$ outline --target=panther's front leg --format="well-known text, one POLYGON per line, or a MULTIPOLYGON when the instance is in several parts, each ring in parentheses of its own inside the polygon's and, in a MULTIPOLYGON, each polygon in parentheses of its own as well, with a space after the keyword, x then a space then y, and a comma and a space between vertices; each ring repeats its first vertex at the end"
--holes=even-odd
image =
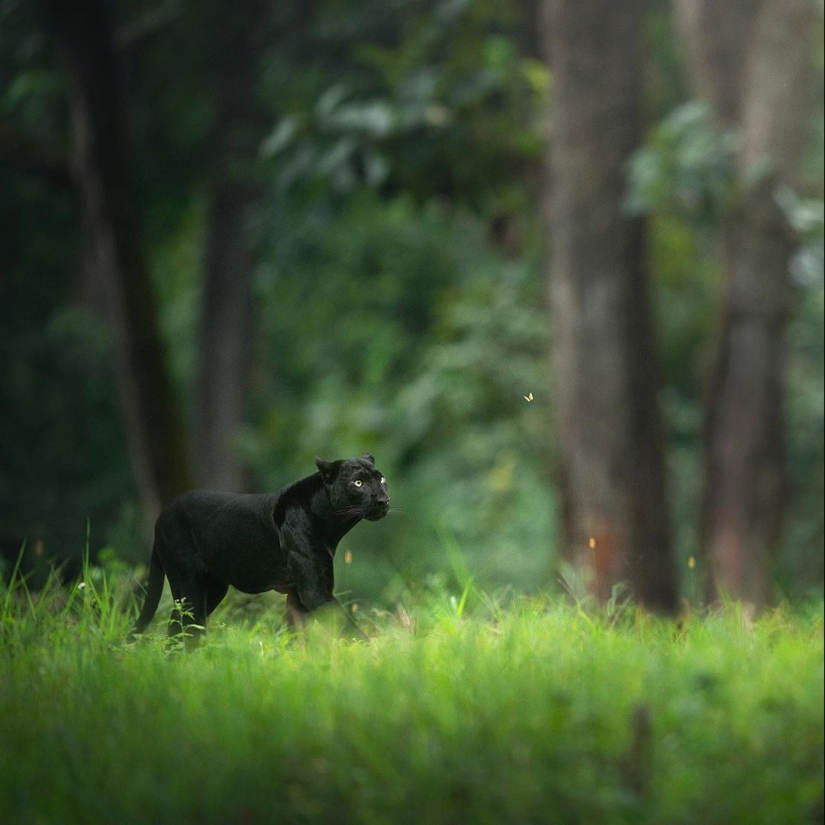
POLYGON ((286 553, 290 572, 296 588, 290 591, 287 598, 288 621, 292 627, 299 628, 309 614, 328 608, 336 614, 341 635, 361 640, 367 639, 348 612, 343 608, 333 594, 334 582, 333 554, 324 547, 313 547, 308 540, 291 531, 285 525, 280 534, 281 546, 286 553))

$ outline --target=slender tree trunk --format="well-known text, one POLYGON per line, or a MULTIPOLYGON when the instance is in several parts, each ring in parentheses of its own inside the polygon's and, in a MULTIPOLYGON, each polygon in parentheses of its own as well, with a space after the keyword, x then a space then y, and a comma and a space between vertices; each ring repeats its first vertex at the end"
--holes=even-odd
POLYGON ((104 284, 113 338, 116 373, 133 463, 147 518, 154 519, 162 504, 191 485, 184 434, 162 353, 155 302, 141 239, 134 186, 131 178, 128 144, 106 3, 101 0, 84 0, 69 4, 56 0, 44 0, 50 23, 66 60, 70 84, 70 104, 75 142, 74 171, 94 249, 97 267, 104 284))
MULTIPOLYGON (((246 474, 234 444, 246 410, 253 328, 251 290, 255 260, 251 232, 260 185, 254 174, 265 122, 259 115, 255 99, 260 57, 266 43, 278 34, 269 18, 274 4, 266 0, 250 0, 229 9, 219 4, 209 7, 209 13, 220 15, 206 31, 219 36, 210 41, 210 68, 216 96, 216 114, 211 136, 211 161, 204 266, 204 286, 194 412, 195 456, 201 485, 226 490, 242 490, 246 485, 246 474)), ((290 21, 296 10, 282 7, 281 11, 290 21)))
POLYGON ((708 573, 706 596, 711 602, 723 594, 762 606, 772 599, 773 563, 782 531, 787 494, 783 403, 785 376, 785 331, 789 300, 788 265, 794 242, 776 198, 781 185, 792 186, 807 134, 808 87, 815 8, 809 0, 738 0, 726 5, 707 0, 677 0, 675 8, 689 56, 688 64, 698 96, 712 103, 723 126, 739 129, 736 203, 724 220, 721 232, 721 255, 725 273, 724 302, 716 351, 708 386, 704 439, 705 477, 702 522, 703 547, 708 573), (720 13, 727 18, 722 26, 718 20, 720 13))
POLYGON ((245 488, 243 468, 233 445, 245 413, 248 385, 250 346, 252 327, 250 290, 254 263, 250 248, 247 227, 255 197, 243 186, 220 180, 211 187, 208 216, 198 373, 195 396, 194 428, 196 457, 200 484, 209 488, 240 491, 245 488))
POLYGON ((246 485, 246 474, 234 444, 246 410, 253 329, 251 291, 254 268, 252 226, 262 183, 254 176, 259 147, 269 121, 260 116, 255 98, 261 54, 273 40, 286 43, 304 36, 318 13, 318 0, 295 0, 273 4, 270 0, 248 0, 229 9, 223 4, 210 4, 206 12, 220 17, 206 29, 210 35, 217 31, 220 35, 209 42, 212 84, 216 92, 216 116, 211 138, 211 159, 206 249, 204 261, 204 284, 194 418, 195 452, 200 481, 205 486, 228 490, 242 490, 246 485))
POLYGON ((644 224, 625 213, 626 162, 641 142, 644 0, 547 0, 547 52, 552 54, 554 109, 549 158, 553 185, 549 210, 549 286, 552 314, 558 468, 563 505, 565 549, 569 559, 589 578, 592 591, 605 600, 619 581, 628 583, 641 603, 666 612, 676 609, 677 593, 665 488, 662 431, 656 397, 659 379, 654 347, 646 267, 644 224))

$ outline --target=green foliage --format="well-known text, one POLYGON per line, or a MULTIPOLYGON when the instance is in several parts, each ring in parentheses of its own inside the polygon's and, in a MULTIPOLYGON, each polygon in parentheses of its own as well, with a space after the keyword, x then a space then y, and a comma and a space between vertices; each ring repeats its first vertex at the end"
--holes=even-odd
MULTIPOLYGON (((344 456, 372 448, 390 481, 392 500, 401 512, 390 524, 359 529, 351 543, 367 551, 367 562, 387 584, 387 545, 392 545, 392 566, 403 576, 419 576, 443 563, 431 552, 436 524, 448 524, 488 583, 533 586, 545 581, 551 552, 552 510, 549 500, 545 325, 533 273, 522 263, 504 263, 485 241, 479 220, 432 204, 421 210, 408 197, 387 201, 367 192, 330 216, 321 213, 291 224, 273 220, 273 242, 278 248, 277 266, 260 272, 257 289, 262 334, 254 422, 239 443, 265 488, 273 489, 311 471, 313 454, 344 456)), ((374 578, 367 591, 376 597, 378 580, 374 578)), ((354 569, 352 583, 368 585, 354 569)))
MULTIPOLYGON (((327 5, 314 35, 338 57, 332 85, 314 89, 314 99, 308 107, 305 80, 300 82, 302 97, 267 86, 280 105, 274 108, 276 123, 260 148, 263 156, 277 161, 274 178, 280 190, 302 188, 316 198, 327 189, 345 195, 367 185, 393 194, 405 192, 422 204, 434 196, 489 213, 525 206, 525 193, 517 181, 518 171, 541 156, 538 115, 548 84, 547 69, 520 54, 513 38, 517 20, 514 3, 474 2, 452 2, 398 3, 393 22, 376 27, 377 7, 361 16, 347 6, 338 10, 335 3, 327 5)), ((277 76, 274 62, 271 77, 277 76)))
POLYGON ((24 138, 31 138, 37 141, 34 146, 54 154, 57 162, 62 133, 60 116, 66 89, 63 75, 56 64, 34 5, 16 0, 8 0, 0 5, 0 141, 25 146, 24 138))
POLYGON ((41 182, 0 169, 0 188, 16 197, 13 209, 7 199, 0 199, 6 240, 3 277, 0 283, 0 397, 0 497, 6 504, 0 513, 0 539, 18 547, 28 538, 30 553, 40 541, 47 554, 79 563, 86 522, 91 517, 96 527, 116 521, 124 500, 135 494, 113 382, 109 340, 102 323, 71 301, 78 243, 66 193, 53 193, 41 182))
POLYGON ((135 493, 113 379, 110 345, 103 321, 89 311, 91 285, 77 217, 77 202, 69 185, 65 115, 66 82, 34 4, 13 1, 0 4, 0 245, 4 251, 0 279, 0 423, 0 538, 5 562, 26 542, 25 569, 35 571, 41 585, 47 573, 46 556, 67 563, 69 568, 78 571, 88 518, 93 519, 96 543, 102 543, 135 493))
POLYGON ((721 131, 714 126, 712 109, 704 103, 692 101, 678 107, 653 130, 646 146, 633 157, 630 166, 631 187, 627 206, 631 212, 667 211, 688 217, 704 227, 716 227, 730 205, 734 183, 733 153, 736 138, 731 132, 721 131))
POLYGON ((626 610, 620 620, 539 599, 520 600, 505 609, 490 596, 461 605, 435 593, 372 618, 370 644, 347 644, 313 631, 300 644, 260 623, 244 626, 213 621, 205 648, 180 656, 153 637, 124 645, 125 616, 110 606, 123 592, 107 575, 93 582, 87 569, 86 586, 65 595, 53 589, 31 597, 17 587, 0 594, 0 820, 17 823, 258 822, 446 822, 763 823, 820 821, 823 801, 823 604, 801 612, 778 610, 752 622, 734 608, 677 626, 626 610))

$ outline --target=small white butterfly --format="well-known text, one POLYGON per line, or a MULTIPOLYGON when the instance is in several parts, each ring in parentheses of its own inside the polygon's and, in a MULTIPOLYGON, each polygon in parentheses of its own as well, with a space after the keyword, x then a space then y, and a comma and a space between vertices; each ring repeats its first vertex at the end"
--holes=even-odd
POLYGON ((522 397, 524 397, 526 401, 530 402, 534 400, 533 392, 529 392, 528 395, 522 397))

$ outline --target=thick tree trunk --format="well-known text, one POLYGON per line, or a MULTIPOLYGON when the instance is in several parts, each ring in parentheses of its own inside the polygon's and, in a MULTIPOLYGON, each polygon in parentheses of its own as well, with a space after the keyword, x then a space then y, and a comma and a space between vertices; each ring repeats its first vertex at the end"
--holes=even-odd
POLYGON ((705 480, 702 522, 703 547, 708 573, 706 595, 711 602, 723 594, 761 606, 772 601, 773 562, 781 535, 787 494, 785 463, 785 422, 783 413, 785 331, 789 297, 788 265, 793 242, 776 197, 781 185, 792 185, 807 133, 809 71, 811 60, 810 34, 816 10, 810 0, 741 0, 727 5, 707 0, 677 0, 676 11, 690 58, 688 62, 698 96, 713 104, 723 125, 739 129, 737 158, 737 202, 725 218, 721 236, 721 253, 725 273, 724 304, 716 352, 708 387, 705 427, 705 480), (729 22, 720 26, 716 20, 723 6, 729 22))
POLYGON ((644 226, 639 220, 628 217, 623 207, 626 195, 625 163, 641 142, 644 0, 548 0, 547 29, 548 53, 552 54, 554 109, 550 153, 552 187, 548 231, 550 244, 549 281, 553 330, 553 355, 559 476, 563 501, 565 549, 569 558, 589 579, 593 592, 607 600, 615 583, 628 582, 639 601, 664 612, 676 609, 677 592, 665 488, 662 433, 657 401, 658 377, 647 282, 644 226))
POLYGON ((103 0, 87 0, 70 4, 55 0, 45 0, 50 22, 66 60, 70 83, 70 102, 75 141, 74 172, 83 204, 86 223, 92 234, 97 267, 104 284, 113 338, 116 373, 133 463, 147 518, 152 520, 164 502, 191 486, 184 435, 162 353, 155 302, 142 245, 134 187, 130 177, 128 143, 113 51, 110 23, 103 0))

